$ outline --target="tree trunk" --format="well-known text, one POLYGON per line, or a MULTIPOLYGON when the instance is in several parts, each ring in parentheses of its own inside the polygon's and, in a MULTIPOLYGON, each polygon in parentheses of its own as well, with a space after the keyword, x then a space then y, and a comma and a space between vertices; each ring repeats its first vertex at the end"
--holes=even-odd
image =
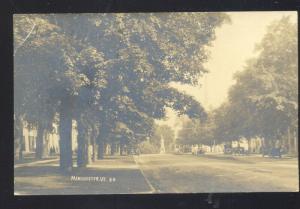
POLYGON ((112 142, 111 145, 111 155, 115 155, 116 149, 116 143, 112 142))
POLYGON ((91 138, 92 152, 91 161, 94 162, 96 161, 96 158, 97 154, 96 156, 97 151, 96 136, 96 132, 93 128, 91 138))
POLYGON ((44 134, 45 130, 43 126, 40 123, 37 128, 37 132, 36 147, 36 154, 35 152, 36 159, 41 159, 45 157, 44 148, 44 134))
POLYGON ((87 144, 87 163, 90 164, 91 164, 92 160, 92 135, 91 131, 88 131, 87 135, 85 136, 87 136, 86 140, 87 144))
POLYGON ((92 162, 95 162, 97 157, 97 145, 94 141, 92 145, 93 146, 92 149, 93 149, 92 154, 92 162))
POLYGON ((298 140, 297 131, 294 131, 294 146, 295 150, 294 151, 297 156, 298 154, 298 140))
POLYGON ((103 148, 104 146, 104 155, 108 155, 108 144, 106 143, 105 142, 103 148))
POLYGON ((288 137, 289 150, 288 148, 289 151, 287 152, 291 155, 295 154, 294 153, 293 140, 291 136, 290 129, 290 127, 288 127, 287 133, 288 137))
POLYGON ((70 108, 71 103, 70 99, 65 98, 67 101, 62 102, 61 107, 59 125, 59 134, 60 138, 59 142, 60 148, 60 168, 64 171, 71 171, 73 166, 72 157, 72 118, 70 108))
POLYGON ((248 154, 251 154, 252 152, 252 145, 251 147, 252 143, 251 145, 251 139, 248 138, 247 140, 248 144, 248 154))
POLYGON ((14 159, 22 161, 23 159, 23 146, 22 148, 23 140, 23 124, 21 118, 17 117, 16 116, 14 131, 14 159))
POLYGON ((120 154, 121 156, 126 154, 124 154, 125 152, 125 146, 124 142, 121 141, 120 144, 120 154))
POLYGON ((77 138, 78 145, 77 154, 77 166, 80 167, 86 167, 86 166, 88 162, 88 150, 87 135, 87 131, 84 127, 81 121, 79 119, 77 122, 78 135, 77 138))
POLYGON ((23 154, 24 142, 23 135, 21 135, 19 139, 19 146, 20 144, 19 151, 19 159, 21 162, 24 158, 23 154))
POLYGON ((49 149, 49 132, 47 131, 45 131, 44 136, 44 142, 43 151, 43 155, 44 157, 48 157, 49 155, 50 150, 49 149))
POLYGON ((100 140, 98 142, 98 146, 97 159, 103 159, 104 157, 104 149, 105 143, 100 139, 101 140, 97 139, 100 140))
POLYGON ((118 143, 116 147, 116 151, 118 155, 121 155, 120 150, 120 143, 118 143))

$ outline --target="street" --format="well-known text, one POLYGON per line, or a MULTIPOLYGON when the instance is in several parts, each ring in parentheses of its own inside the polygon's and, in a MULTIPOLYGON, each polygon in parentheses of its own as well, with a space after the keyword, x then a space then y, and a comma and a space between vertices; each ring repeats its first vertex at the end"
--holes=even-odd
POLYGON ((194 156, 190 154, 179 155, 171 154, 148 154, 150 155, 120 156, 108 157, 103 160, 99 160, 85 168, 75 168, 72 172, 67 175, 63 175, 59 172, 58 161, 54 159, 15 165, 15 195, 70 194, 101 194, 128 193, 132 194, 147 193, 194 193, 201 192, 205 193, 214 192, 253 192, 298 191, 298 166, 296 158, 285 158, 281 159, 263 158, 260 156, 237 156, 218 154, 208 154, 200 156, 194 156))
POLYGON ((209 154, 201 156, 163 154, 165 155, 144 155, 135 158, 146 177, 157 192, 168 193, 172 192, 179 193, 192 192, 190 193, 204 192, 252 192, 299 191, 298 170, 297 159, 279 159, 263 158, 260 156, 243 156, 209 155, 209 154))

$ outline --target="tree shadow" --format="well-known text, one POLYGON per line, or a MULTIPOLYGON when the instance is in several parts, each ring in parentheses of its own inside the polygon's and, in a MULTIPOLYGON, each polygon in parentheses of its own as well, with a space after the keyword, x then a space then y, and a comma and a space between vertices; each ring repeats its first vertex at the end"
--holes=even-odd
POLYGON ((83 168, 75 168, 67 174, 60 171, 58 166, 44 166, 37 166, 17 168, 15 170, 15 191, 22 193, 35 195, 44 194, 111 194, 126 193, 128 194, 138 192, 148 192, 150 189, 139 169, 125 169, 127 168, 115 169, 83 168))

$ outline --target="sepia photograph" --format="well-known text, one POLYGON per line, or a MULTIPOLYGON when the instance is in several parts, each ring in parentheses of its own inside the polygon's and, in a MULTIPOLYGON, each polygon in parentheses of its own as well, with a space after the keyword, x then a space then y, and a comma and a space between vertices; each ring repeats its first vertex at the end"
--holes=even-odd
POLYGON ((13 14, 13 49, 14 137, 14 195, 78 195, 103 194, 212 193, 253 192, 299 192, 298 143, 298 25, 297 12, 289 11, 255 12, 166 12, 144 13, 77 13, 13 14))

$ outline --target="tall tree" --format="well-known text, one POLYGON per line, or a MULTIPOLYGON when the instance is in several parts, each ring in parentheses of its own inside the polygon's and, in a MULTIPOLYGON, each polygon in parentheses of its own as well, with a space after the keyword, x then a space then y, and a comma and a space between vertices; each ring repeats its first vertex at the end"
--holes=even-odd
POLYGON ((259 45, 257 44, 258 56, 248 61, 245 70, 236 74, 236 83, 230 90, 228 103, 219 109, 219 118, 218 131, 228 138, 235 139, 242 137, 249 138, 259 136, 274 144, 275 140, 279 139, 288 134, 289 130, 297 130, 298 96, 298 71, 297 48, 297 25, 291 22, 287 16, 279 20, 274 22, 268 27, 267 32, 259 45))
MULTIPOLYGON (((71 137, 72 119, 86 123, 99 123, 97 140, 99 145, 116 133, 117 124, 121 122, 125 124, 128 130, 122 132, 126 143, 134 143, 145 138, 140 135, 147 135, 153 124, 153 118, 162 118, 165 114, 165 107, 170 107, 176 110, 181 114, 187 114, 191 117, 205 117, 205 112, 201 105, 191 97, 179 92, 169 86, 172 81, 193 85, 197 84, 199 76, 207 71, 202 64, 208 60, 208 52, 207 48, 215 38, 214 30, 229 18, 223 13, 165 13, 163 14, 129 14, 57 15, 31 15, 31 25, 26 28, 25 39, 15 39, 21 45, 14 51, 17 55, 23 48, 23 57, 19 60, 20 65, 27 65, 26 69, 19 67, 18 77, 22 78, 22 73, 37 74, 37 87, 28 86, 29 92, 36 92, 40 95, 41 101, 46 101, 51 111, 44 109, 45 112, 53 113, 58 112, 60 116, 59 123, 60 145, 60 165, 63 170, 70 170, 72 166, 72 156, 71 137), (85 117, 92 114, 96 117, 85 117), (79 23, 83 27, 78 27, 79 23)), ((27 19, 26 15, 19 18, 16 34, 20 34, 24 26, 21 22, 27 19)), ((28 107, 32 107, 33 96, 29 96, 25 101, 28 107)), ((87 133, 89 128, 83 128, 79 138, 87 133)), ((29 77, 27 83, 33 83, 33 79, 29 77)), ((83 146, 87 146, 87 141, 83 140, 83 146)), ((20 83, 20 93, 24 84, 20 83)), ((40 103, 40 107, 45 107, 44 103, 40 103)), ((23 111, 28 113, 27 108, 23 108, 23 111)), ((86 127, 91 125, 81 124, 86 127)), ((101 156, 101 152, 97 153, 101 156)))

